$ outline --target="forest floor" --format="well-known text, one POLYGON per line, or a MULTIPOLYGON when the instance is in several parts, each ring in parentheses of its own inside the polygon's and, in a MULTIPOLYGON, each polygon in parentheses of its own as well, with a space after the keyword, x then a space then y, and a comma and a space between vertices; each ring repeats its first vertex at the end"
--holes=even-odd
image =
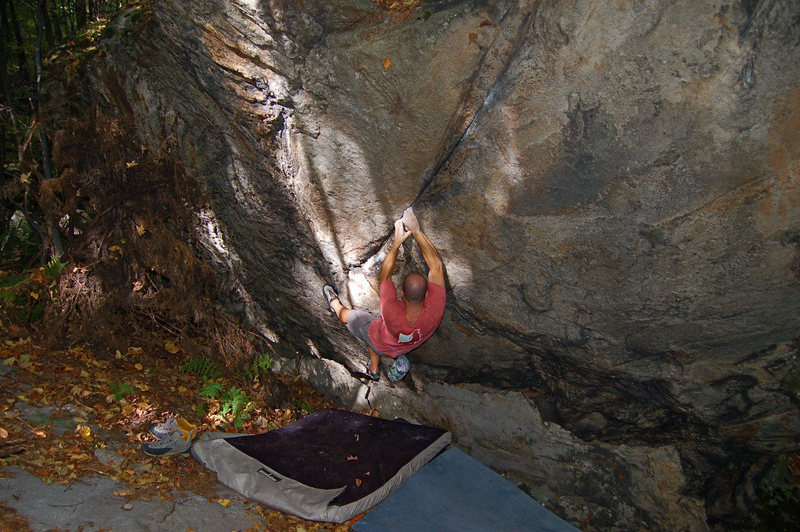
MULTIPOLYGON (((0 530, 102 529, 259 530, 295 531, 348 530, 352 522, 342 525, 308 522, 249 501, 218 483, 215 475, 190 457, 177 455, 154 458, 143 454, 141 444, 155 439, 149 433, 149 425, 179 413, 206 431, 262 432, 276 428, 333 404, 297 376, 275 375, 288 390, 291 401, 282 407, 252 401, 235 428, 229 415, 226 419, 220 397, 206 397, 198 393, 209 381, 189 371, 170 338, 161 339, 162 348, 132 345, 124 349, 93 349, 83 345, 49 349, 46 334, 14 324, 3 315, 0 334, 0 530)), ((213 382, 229 388, 236 383, 253 398, 261 384, 257 376, 246 384, 220 374, 213 382)))

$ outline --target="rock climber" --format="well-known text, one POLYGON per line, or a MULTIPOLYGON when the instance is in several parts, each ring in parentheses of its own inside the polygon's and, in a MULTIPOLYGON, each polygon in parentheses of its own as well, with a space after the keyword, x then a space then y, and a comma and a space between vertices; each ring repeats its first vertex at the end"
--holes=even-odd
POLYGON ((380 313, 379 317, 365 310, 347 308, 342 304, 334 287, 327 283, 323 288, 323 293, 332 311, 354 336, 363 342, 369 351, 370 359, 366 369, 368 376, 375 381, 380 379, 379 366, 380 356, 386 356, 395 360, 387 372, 390 381, 400 381, 411 368, 405 354, 418 347, 429 338, 439 326, 444 312, 446 300, 443 265, 436 249, 422 231, 413 210, 409 207, 394 225, 394 240, 382 264, 379 275, 380 313), (410 272, 403 280, 401 292, 402 299, 398 299, 396 289, 391 279, 400 246, 412 234, 429 269, 427 277, 418 271, 410 272))

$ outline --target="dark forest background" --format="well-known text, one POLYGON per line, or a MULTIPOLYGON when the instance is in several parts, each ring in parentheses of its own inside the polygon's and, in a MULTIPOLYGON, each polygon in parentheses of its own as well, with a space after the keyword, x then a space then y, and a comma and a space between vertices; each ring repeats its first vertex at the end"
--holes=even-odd
POLYGON ((131 3, 111 0, 0 0, 0 115, 2 119, 2 143, 0 147, 0 167, 2 171, 0 188, 0 269, 46 263, 52 255, 63 252, 62 239, 56 227, 45 228, 38 200, 40 183, 54 177, 51 156, 51 143, 43 117, 47 111, 42 95, 43 71, 48 58, 60 54, 79 56, 92 49, 92 41, 101 33, 106 21, 131 3))

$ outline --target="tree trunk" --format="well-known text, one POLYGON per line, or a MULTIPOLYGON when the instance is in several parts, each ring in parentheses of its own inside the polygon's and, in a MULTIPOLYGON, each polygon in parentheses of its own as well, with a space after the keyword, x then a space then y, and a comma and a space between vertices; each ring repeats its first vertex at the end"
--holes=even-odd
POLYGON ((41 16, 41 21, 44 32, 44 36, 47 43, 47 49, 52 50, 56 44, 52 23, 47 8, 47 3, 43 2, 36 16, 41 16))
MULTIPOLYGON (((10 96, 8 88, 8 74, 7 70, 9 38, 8 23, 6 13, 6 0, 0 0, 0 88, 2 96, 9 107, 10 112, 10 96)), ((6 159, 5 155, 6 151, 6 138, 7 134, 5 125, 7 123, 4 118, 0 123, 3 124, 0 151, 0 167, 4 167, 6 159)))
POLYGON ((36 112, 42 149, 43 167, 44 179, 51 179, 53 175, 51 158, 49 140, 45 127, 42 121, 41 87, 42 65, 42 42, 44 30, 43 14, 45 10, 45 0, 38 0, 36 12, 36 21, 37 35, 35 49, 36 83, 36 91, 35 95, 36 103, 36 112))
POLYGON ((22 81, 26 84, 31 83, 31 78, 30 71, 24 49, 24 43, 21 32, 15 6, 15 2, 11 1, 9 4, 10 8, 10 20, 17 46, 17 59, 22 81))
POLYGON ((75 0, 74 5, 75 13, 76 31, 79 30, 85 26, 87 21, 86 14, 86 0, 75 0))
POLYGON ((7 68, 9 56, 9 48, 11 41, 11 32, 7 14, 7 4, 8 0, 0 0, 0 83, 2 83, 2 95, 5 99, 7 105, 11 105, 10 96, 8 90, 8 72, 7 68))
POLYGON ((71 11, 69 3, 65 0, 54 0, 54 2, 58 1, 60 5, 60 11, 63 23, 65 35, 70 35, 74 33, 75 29, 74 21, 72 16, 70 16, 71 11))
POLYGON ((64 39, 64 32, 61 26, 61 18, 58 11, 57 7, 56 0, 50 0, 49 5, 52 10, 48 16, 52 26, 55 42, 62 43, 64 39))

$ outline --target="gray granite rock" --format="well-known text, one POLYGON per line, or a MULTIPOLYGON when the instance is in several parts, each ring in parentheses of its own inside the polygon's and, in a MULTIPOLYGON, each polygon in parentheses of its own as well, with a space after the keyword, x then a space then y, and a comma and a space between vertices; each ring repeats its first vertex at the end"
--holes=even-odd
MULTIPOLYGON (((215 269, 229 310, 263 334, 280 354, 319 363, 314 379, 323 385, 329 370, 337 382, 361 366, 364 353, 321 302, 320 286, 333 280, 348 303, 376 310, 375 279, 393 220, 411 203, 445 260, 449 306, 438 334, 412 355, 412 383, 385 408, 402 410, 436 403, 435 386, 519 398, 484 421, 502 426, 522 416, 563 429, 558 456, 580 456, 599 481, 593 488, 540 474, 541 447, 518 445, 511 432, 478 430, 473 422, 456 424, 453 432, 489 465, 501 469, 524 463, 518 472, 576 508, 597 506, 598 527, 669 529, 702 519, 696 500, 704 500, 711 519, 733 526, 752 526, 752 505, 743 488, 761 459, 796 448, 800 420, 792 377, 800 317, 800 198, 797 185, 800 118, 800 42, 796 30, 800 7, 796 2, 688 1, 437 2, 424 7, 431 16, 388 17, 367 1, 281 2, 167 0, 153 4, 152 19, 129 10, 113 22, 85 76, 73 80, 104 109, 133 125, 148 153, 174 156, 205 195, 191 240, 215 269), (643 498, 622 492, 598 500, 597 492, 620 483, 620 476, 659 484, 643 498)), ((420 254, 409 247, 400 254, 399 273, 421 265, 420 254)), ((453 398, 442 402, 442 420, 466 408, 453 398)), ((330 390, 352 404, 351 386, 330 390)))
POLYGON ((7 470, 12 476, 0 479, 0 502, 15 510, 28 520, 29 527, 36 532, 56 529, 65 530, 106 530, 110 529, 137 531, 186 530, 228 531, 249 528, 260 519, 247 511, 247 501, 239 495, 221 486, 218 495, 231 501, 226 507, 190 492, 172 492, 173 500, 128 500, 113 493, 125 490, 126 486, 105 477, 94 477, 70 484, 49 484, 21 469, 11 468, 7 470))

